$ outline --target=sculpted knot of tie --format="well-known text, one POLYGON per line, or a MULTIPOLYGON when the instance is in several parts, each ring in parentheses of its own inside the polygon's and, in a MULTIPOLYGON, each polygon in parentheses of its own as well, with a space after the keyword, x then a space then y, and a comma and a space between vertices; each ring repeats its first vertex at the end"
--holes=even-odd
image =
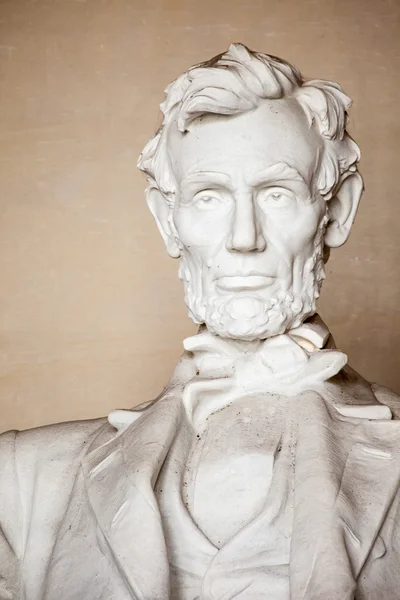
POLYGON ((192 353, 197 375, 185 387, 183 397, 185 408, 190 419, 198 428, 206 416, 249 394, 272 394, 295 395, 307 390, 317 388, 340 371, 347 362, 347 357, 343 352, 333 349, 321 349, 325 343, 329 333, 318 316, 313 321, 287 333, 264 340, 249 343, 223 339, 208 332, 207 330, 185 340, 184 344, 185 350, 192 353))

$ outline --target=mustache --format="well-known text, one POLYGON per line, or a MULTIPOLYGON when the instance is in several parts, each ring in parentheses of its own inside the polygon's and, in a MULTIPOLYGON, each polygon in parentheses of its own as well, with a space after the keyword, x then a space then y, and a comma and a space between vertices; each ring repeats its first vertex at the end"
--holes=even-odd
POLYGON ((224 270, 217 272, 213 275, 213 281, 217 280, 224 277, 252 277, 254 276, 259 277, 263 277, 270 278, 276 276, 266 270, 256 269, 242 269, 234 268, 236 269, 231 271, 230 269, 224 270))

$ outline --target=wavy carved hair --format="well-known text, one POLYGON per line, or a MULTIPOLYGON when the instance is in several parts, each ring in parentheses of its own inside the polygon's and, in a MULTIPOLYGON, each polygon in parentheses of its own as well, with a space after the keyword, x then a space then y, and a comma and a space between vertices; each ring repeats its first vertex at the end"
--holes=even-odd
POLYGON ((288 97, 295 98, 304 111, 310 127, 315 127, 324 140, 324 153, 317 178, 317 189, 327 201, 333 196, 338 186, 349 171, 356 172, 356 164, 360 158, 359 148, 346 131, 347 114, 351 101, 338 84, 318 79, 305 81, 297 68, 283 60, 273 56, 252 51, 241 44, 231 44, 227 52, 219 55, 206 62, 193 66, 169 85, 165 91, 166 97, 160 107, 164 117, 162 125, 153 138, 147 143, 138 160, 138 167, 147 174, 149 184, 160 189, 168 202, 173 204, 175 192, 175 182, 169 160, 166 139, 169 125, 176 119, 180 132, 186 132, 191 122, 205 114, 236 115, 255 109, 266 99, 270 100, 288 97))

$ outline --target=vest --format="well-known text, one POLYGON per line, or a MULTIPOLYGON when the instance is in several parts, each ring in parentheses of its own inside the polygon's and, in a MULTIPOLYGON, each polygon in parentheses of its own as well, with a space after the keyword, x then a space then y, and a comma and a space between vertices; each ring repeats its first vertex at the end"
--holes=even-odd
MULTIPOLYGON (((273 471, 264 475, 272 480, 262 507, 245 526, 220 548, 213 544, 196 524, 188 509, 184 491, 188 466, 199 442, 196 434, 188 423, 182 426, 172 446, 159 476, 155 489, 166 539, 170 573, 171 600, 264 600, 267 594, 268 600, 290 600, 289 571, 293 502, 294 462, 295 449, 292 445, 292 426, 289 412, 284 433, 273 458, 273 471)), ((259 404, 269 401, 264 397, 259 404)))

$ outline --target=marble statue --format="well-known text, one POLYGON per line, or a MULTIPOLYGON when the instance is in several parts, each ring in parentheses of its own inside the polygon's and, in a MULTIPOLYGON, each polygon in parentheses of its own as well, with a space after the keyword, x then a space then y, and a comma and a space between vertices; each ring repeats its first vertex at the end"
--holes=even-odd
POLYGON ((337 349, 327 327, 315 311, 330 249, 342 245, 349 235, 364 186, 357 168, 360 151, 345 129, 350 101, 337 84, 321 80, 305 81, 297 69, 283 60, 233 44, 226 52, 185 72, 166 89, 162 126, 142 152, 137 166, 148 175, 147 201, 171 257, 178 258, 189 315, 199 326, 198 334, 184 341, 184 353, 166 387, 156 399, 129 410, 113 410, 108 418, 53 425, 22 432, 10 431, 1 436, 0 522, 0 600, 400 600, 400 399, 394 392, 365 380, 347 365, 347 356, 337 349))

